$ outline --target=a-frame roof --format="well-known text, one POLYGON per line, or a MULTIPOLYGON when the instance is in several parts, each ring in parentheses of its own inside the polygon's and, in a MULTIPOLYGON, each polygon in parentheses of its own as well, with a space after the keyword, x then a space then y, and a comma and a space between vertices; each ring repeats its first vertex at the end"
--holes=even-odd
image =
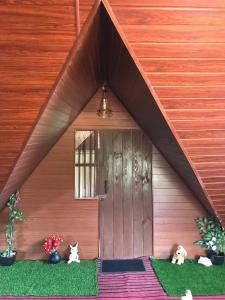
POLYGON ((136 121, 151 139, 168 161, 179 174, 194 193, 209 211, 213 212, 213 206, 207 196, 202 183, 197 176, 195 171, 177 136, 163 111, 156 95, 128 43, 118 23, 106 1, 97 1, 95 6, 73 48, 64 69, 59 76, 47 103, 43 109, 38 120, 25 145, 0 195, 1 206, 3 206, 9 194, 21 186, 26 179, 63 133, 102 84, 106 80, 113 91, 136 121))

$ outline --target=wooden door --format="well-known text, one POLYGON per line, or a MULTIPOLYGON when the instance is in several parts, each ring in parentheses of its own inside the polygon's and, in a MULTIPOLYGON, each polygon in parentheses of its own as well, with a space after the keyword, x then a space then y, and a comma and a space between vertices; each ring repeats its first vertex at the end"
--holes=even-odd
POLYGON ((103 196, 100 201, 100 256, 105 258, 114 257, 135 257, 143 255, 152 255, 152 188, 151 181, 152 168, 151 164, 152 158, 152 145, 150 140, 139 130, 104 130, 99 132, 100 138, 100 146, 98 158, 98 172, 100 192, 103 196))

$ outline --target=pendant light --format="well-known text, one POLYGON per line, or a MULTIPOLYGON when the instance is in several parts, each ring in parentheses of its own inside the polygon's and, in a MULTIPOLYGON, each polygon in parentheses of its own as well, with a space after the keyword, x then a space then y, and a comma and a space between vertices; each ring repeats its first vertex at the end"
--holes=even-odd
POLYGON ((111 117, 112 113, 112 111, 110 107, 109 101, 106 96, 107 91, 105 83, 102 88, 102 97, 99 108, 97 111, 97 115, 102 118, 105 119, 109 117, 111 117))

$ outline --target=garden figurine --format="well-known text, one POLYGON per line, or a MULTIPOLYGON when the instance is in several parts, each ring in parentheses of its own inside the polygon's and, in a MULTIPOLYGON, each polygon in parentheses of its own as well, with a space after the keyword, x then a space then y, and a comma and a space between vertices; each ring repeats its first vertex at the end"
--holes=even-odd
POLYGON ((172 258, 172 261, 170 261, 174 264, 176 264, 180 265, 184 263, 184 259, 187 255, 187 253, 183 246, 179 245, 174 254, 172 258))
POLYGON ((199 260, 198 258, 198 263, 201 264, 205 265, 207 267, 212 266, 212 262, 211 261, 208 257, 204 257, 200 256, 199 260))
POLYGON ((70 245, 70 252, 69 259, 67 263, 70 264, 71 262, 75 262, 80 263, 80 261, 78 253, 78 243, 76 243, 75 246, 70 245))
POLYGON ((185 295, 181 297, 181 300, 193 300, 192 294, 190 290, 186 290, 185 293, 185 295))

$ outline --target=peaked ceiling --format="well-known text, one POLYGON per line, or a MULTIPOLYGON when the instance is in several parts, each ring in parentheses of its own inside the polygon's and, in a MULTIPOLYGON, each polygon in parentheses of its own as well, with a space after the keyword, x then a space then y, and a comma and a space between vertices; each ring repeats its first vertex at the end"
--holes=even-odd
MULTIPOLYGON (((225 76, 225 37, 224 33, 225 15, 225 2, 220 0, 211 1, 193 0, 109 0, 110 6, 120 28, 142 70, 142 74, 153 88, 158 99, 158 103, 168 122, 173 129, 175 135, 185 153, 209 200, 213 204, 215 213, 219 218, 225 224, 225 135, 225 76)), ((80 0, 82 21, 84 21, 93 1, 89 0, 80 0)))
MULTIPOLYGON (((182 177, 195 194, 210 212, 213 205, 208 197, 204 186, 190 158, 174 128, 169 121, 168 115, 165 114, 159 101, 155 91, 152 88, 148 78, 132 49, 125 38, 130 36, 128 32, 122 31, 110 8, 106 2, 102 1, 100 5, 96 4, 73 48, 64 69, 61 73, 51 93, 48 101, 40 114, 37 122, 29 138, 24 145, 23 149, 6 183, 2 182, 3 189, 0 198, 2 206, 10 193, 20 186, 74 119, 106 78, 111 88, 138 123, 150 137, 171 164, 182 177)), ((10 137, 6 129, 6 138, 10 137)), ((137 32, 137 37, 143 33, 137 32)))

